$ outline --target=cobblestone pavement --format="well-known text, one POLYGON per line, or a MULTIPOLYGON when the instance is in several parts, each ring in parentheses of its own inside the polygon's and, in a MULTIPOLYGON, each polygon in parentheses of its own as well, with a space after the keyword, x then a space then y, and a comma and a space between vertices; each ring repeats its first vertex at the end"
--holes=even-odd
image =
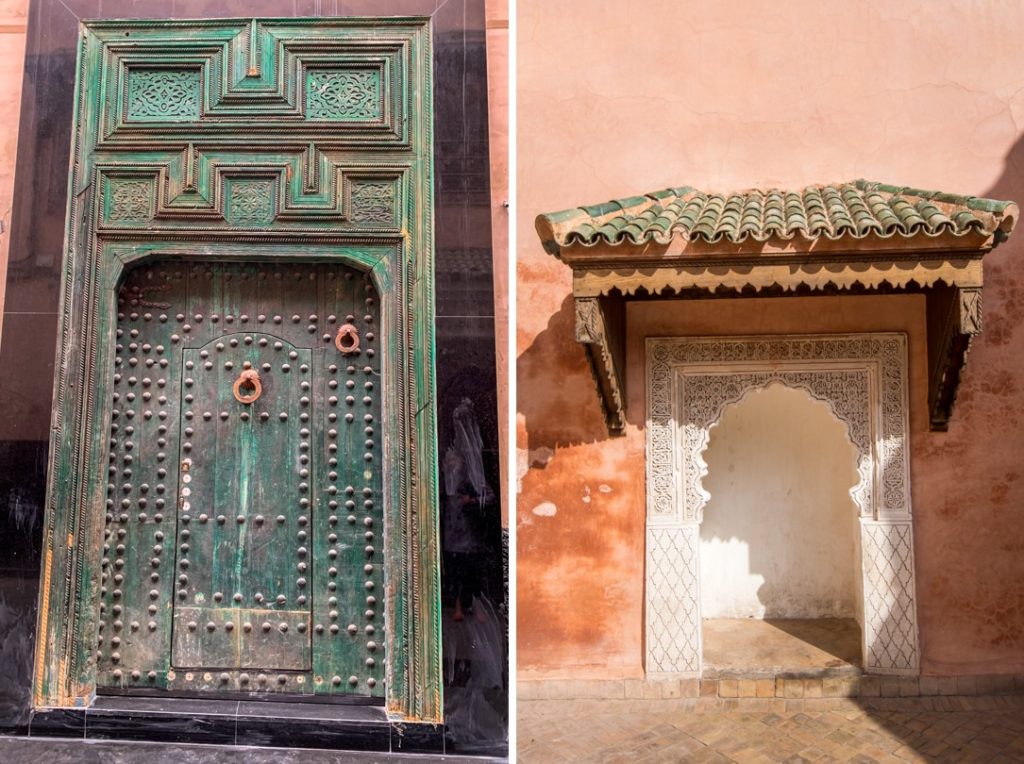
POLYGON ((698 700, 618 700, 520 701, 518 705, 518 761, 524 764, 546 764, 550 762, 895 762, 1024 762, 1024 695, 1005 696, 794 701, 772 700, 708 704, 698 700))

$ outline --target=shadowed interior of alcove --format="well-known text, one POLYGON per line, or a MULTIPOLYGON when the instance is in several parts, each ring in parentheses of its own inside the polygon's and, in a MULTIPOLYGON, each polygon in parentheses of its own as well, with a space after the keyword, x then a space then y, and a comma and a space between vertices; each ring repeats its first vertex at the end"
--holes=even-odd
POLYGON ((794 673, 813 674, 858 672, 861 664, 861 597, 858 509, 849 491, 858 484, 856 447, 850 442, 846 427, 824 403, 799 390, 776 384, 753 391, 727 407, 710 433, 709 444, 703 455, 708 471, 701 484, 711 497, 706 506, 700 532, 701 609, 703 614, 705 677, 735 672, 763 674, 794 673))

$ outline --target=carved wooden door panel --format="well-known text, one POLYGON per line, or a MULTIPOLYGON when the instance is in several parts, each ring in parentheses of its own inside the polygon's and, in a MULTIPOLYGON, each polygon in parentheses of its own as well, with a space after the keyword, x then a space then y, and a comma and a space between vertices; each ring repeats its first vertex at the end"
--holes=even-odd
POLYGON ((340 264, 157 263, 130 270, 119 292, 112 403, 100 629, 98 649, 101 688, 148 688, 380 695, 382 690, 381 474, 379 452, 381 373, 376 351, 379 302, 367 276, 340 264))

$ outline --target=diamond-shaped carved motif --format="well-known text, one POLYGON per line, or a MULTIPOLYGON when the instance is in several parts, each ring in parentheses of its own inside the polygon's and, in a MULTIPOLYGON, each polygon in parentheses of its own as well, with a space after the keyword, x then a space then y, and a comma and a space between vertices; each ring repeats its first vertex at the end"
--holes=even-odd
POLYGON ((697 548, 698 538, 698 525, 648 529, 648 584, 647 633, 648 649, 647 672, 696 672, 700 670, 700 617, 697 605, 699 601, 697 548))
POLYGON ((129 120, 183 122, 198 121, 200 117, 200 72, 196 70, 189 71, 154 69, 131 70, 129 75, 127 116, 129 120))
POLYGON ((319 70, 307 71, 306 84, 306 118, 312 120, 339 121, 378 121, 383 117, 380 72, 374 69, 361 70, 357 69, 319 70))
POLYGON ((912 569, 912 553, 911 528, 909 523, 864 525, 862 540, 864 553, 865 609, 865 639, 868 651, 868 667, 892 671, 914 671, 918 665, 914 603, 914 579, 912 569))

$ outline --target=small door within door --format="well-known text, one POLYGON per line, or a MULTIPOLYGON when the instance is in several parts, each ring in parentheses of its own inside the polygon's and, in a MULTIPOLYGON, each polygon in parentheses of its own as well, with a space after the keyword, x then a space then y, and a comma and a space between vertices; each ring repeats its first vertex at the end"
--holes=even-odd
POLYGON ((376 350, 379 304, 367 275, 346 266, 321 264, 158 263, 130 271, 120 291, 116 354, 98 658, 100 686, 108 691, 141 688, 192 691, 265 692, 383 695, 383 569, 380 444, 380 364, 376 350))

